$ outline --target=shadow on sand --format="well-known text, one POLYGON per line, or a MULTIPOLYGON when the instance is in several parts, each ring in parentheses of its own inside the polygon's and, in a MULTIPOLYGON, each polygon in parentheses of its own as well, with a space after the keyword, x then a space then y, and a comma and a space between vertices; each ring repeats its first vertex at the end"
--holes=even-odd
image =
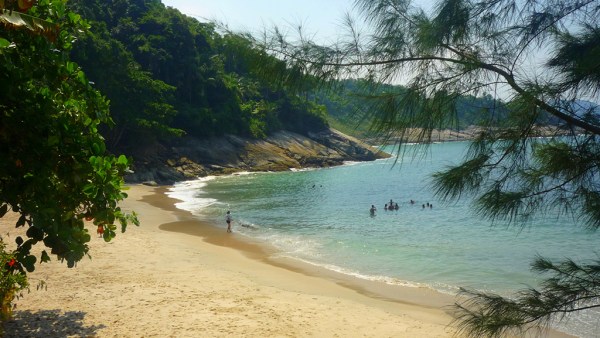
POLYGON ((104 325, 94 325, 86 326, 83 322, 86 313, 79 311, 71 311, 65 312, 57 309, 55 310, 43 310, 33 313, 29 311, 13 311, 13 319, 5 321, 2 325, 4 330, 5 337, 19 338, 24 337, 31 338, 80 337, 84 338, 91 337, 95 337, 97 333, 96 331, 107 326, 104 325))

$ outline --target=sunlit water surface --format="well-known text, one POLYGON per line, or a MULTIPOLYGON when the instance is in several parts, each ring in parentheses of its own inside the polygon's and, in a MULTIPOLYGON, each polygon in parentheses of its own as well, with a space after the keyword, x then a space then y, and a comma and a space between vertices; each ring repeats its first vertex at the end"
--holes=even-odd
MULTIPOLYGON (((455 293, 460 286, 495 292, 506 295, 527 285, 536 286, 538 277, 530 272, 530 262, 538 255, 556 259, 570 258, 583 261, 597 258, 594 252, 598 247, 600 233, 589 233, 570 218, 551 215, 532 221, 524 229, 498 224, 492 228, 491 223, 475 215, 467 197, 449 205, 436 200, 429 184, 431 174, 459 161, 465 153, 468 142, 432 144, 428 149, 418 147, 416 158, 406 156, 394 165, 395 158, 371 162, 351 163, 334 168, 280 173, 254 173, 210 178, 176 184, 169 195, 184 201, 176 206, 226 227, 225 212, 231 209, 233 221, 233 231, 274 245, 282 251, 279 255, 298 259, 333 270, 363 278, 394 284, 431 287, 442 292, 455 293), (385 211, 383 206, 391 200, 399 204, 399 210, 385 211), (372 204, 378 209, 373 216, 369 211, 372 204), (432 208, 421 206, 431 202, 432 208)), ((559 329, 584 337, 600 337, 600 313, 587 312, 572 319, 559 329)))

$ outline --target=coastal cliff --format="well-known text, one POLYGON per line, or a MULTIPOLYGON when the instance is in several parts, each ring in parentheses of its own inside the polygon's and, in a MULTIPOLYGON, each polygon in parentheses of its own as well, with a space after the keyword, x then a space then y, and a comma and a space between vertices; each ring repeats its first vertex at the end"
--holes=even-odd
POLYGON ((389 154, 380 151, 357 139, 333 129, 328 129, 317 133, 308 133, 308 137, 288 131, 279 131, 262 140, 250 139, 232 135, 227 135, 207 140, 201 140, 191 137, 184 137, 171 144, 161 146, 136 155, 133 167, 135 173, 125 176, 125 181, 129 183, 166 184, 212 175, 229 174, 242 171, 288 171, 292 169, 328 167, 340 165, 345 161, 371 161, 381 158, 389 158, 389 154))

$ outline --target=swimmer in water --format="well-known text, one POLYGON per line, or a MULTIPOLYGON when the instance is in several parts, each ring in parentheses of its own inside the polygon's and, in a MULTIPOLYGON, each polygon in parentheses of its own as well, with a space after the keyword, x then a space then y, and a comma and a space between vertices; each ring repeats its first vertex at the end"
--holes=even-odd
POLYGON ((376 210, 377 210, 375 206, 373 204, 370 210, 370 212, 373 216, 376 210))

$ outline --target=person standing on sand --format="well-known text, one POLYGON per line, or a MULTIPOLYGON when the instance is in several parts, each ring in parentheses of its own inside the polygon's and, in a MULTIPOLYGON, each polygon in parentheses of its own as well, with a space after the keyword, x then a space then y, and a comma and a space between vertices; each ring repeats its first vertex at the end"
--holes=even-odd
POLYGON ((228 225, 227 232, 230 233, 232 232, 230 226, 231 228, 231 223, 232 221, 230 213, 230 211, 227 211, 226 216, 226 221, 228 225))

